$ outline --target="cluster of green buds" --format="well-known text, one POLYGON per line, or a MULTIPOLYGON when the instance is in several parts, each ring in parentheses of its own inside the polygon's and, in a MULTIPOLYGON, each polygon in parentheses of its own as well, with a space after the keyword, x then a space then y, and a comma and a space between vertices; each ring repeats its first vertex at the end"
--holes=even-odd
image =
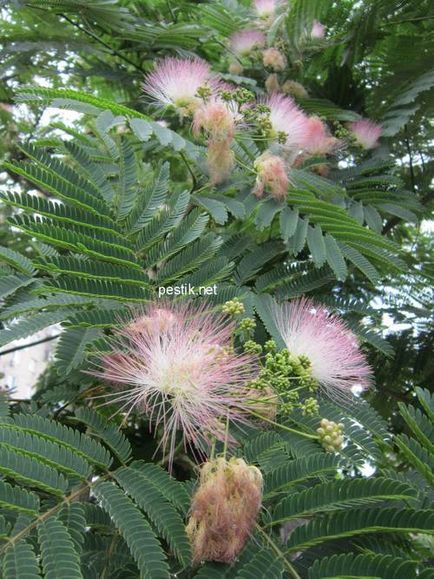
POLYGON ((238 325, 238 329, 241 334, 243 338, 243 341, 247 341, 253 336, 255 328, 256 328, 256 322, 254 318, 247 318, 249 317, 241 319, 241 320, 238 325))
POLYGON ((343 436, 344 425, 341 423, 336 423, 327 419, 323 418, 320 423, 320 427, 316 430, 319 436, 319 440, 321 444, 327 452, 331 452, 338 453, 342 448, 344 439, 343 436))
POLYGON ((197 90, 197 96, 205 101, 209 99, 210 98, 212 94, 212 89, 206 84, 202 86, 197 90))
POLYGON ((304 356, 297 356, 284 349, 278 351, 276 343, 272 340, 266 342, 263 348, 252 340, 248 340, 243 346, 246 351, 259 354, 265 350, 264 364, 260 371, 259 376, 250 384, 255 388, 261 391, 271 388, 280 398, 280 412, 287 415, 297 408, 307 415, 317 414, 318 406, 316 399, 311 396, 307 398, 300 397, 301 392, 315 393, 317 389, 317 381, 312 377, 310 361, 304 356))
POLYGON ((305 400, 304 401, 302 409, 302 415, 313 416, 319 413, 319 404, 316 398, 312 397, 310 397, 305 400))
POLYGON ((219 92, 219 95, 223 101, 231 102, 235 102, 241 105, 251 102, 255 100, 255 94, 251 91, 242 87, 240 87, 235 90, 231 91, 223 90, 219 92))
POLYGON ((336 121, 336 122, 333 123, 333 132, 336 138, 344 140, 347 140, 353 138, 351 135, 350 131, 344 126, 340 123, 336 121))
POLYGON ((270 116, 270 109, 267 105, 263 104, 258 104, 254 107, 247 108, 243 110, 243 114, 245 119, 248 124, 256 127, 258 134, 261 138, 271 138, 273 130, 271 121, 270 116))
POLYGON ((228 301, 223 304, 222 309, 223 313, 228 315, 232 317, 243 314, 245 310, 243 303, 237 298, 228 301))

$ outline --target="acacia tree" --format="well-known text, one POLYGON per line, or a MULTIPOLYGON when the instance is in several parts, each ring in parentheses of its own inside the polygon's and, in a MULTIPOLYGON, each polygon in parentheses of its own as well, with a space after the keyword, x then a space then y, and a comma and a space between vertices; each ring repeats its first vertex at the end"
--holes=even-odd
POLYGON ((54 361, 37 382, 33 400, 17 402, 11 393, 2 395, 0 410, 0 555, 4 577, 220 577, 428 577, 432 528, 432 398, 430 391, 429 271, 432 246, 419 225, 429 217, 431 170, 427 116, 434 73, 428 71, 432 35, 428 2, 344 1, 334 4, 316 1, 196 2, 38 1, 10 3, 1 9, 5 31, 1 120, 4 129, 2 199, 6 218, 1 249, 2 346, 55 324, 62 324, 54 361), (389 336, 381 326, 384 314, 407 327, 389 336), (47 107, 58 112, 48 125, 42 116, 47 107), (189 284, 205 295, 182 296, 189 284))

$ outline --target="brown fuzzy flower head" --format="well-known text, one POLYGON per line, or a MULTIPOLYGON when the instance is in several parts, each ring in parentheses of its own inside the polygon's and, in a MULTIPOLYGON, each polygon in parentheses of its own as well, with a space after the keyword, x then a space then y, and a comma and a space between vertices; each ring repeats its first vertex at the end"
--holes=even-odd
POLYGON ((200 475, 199 486, 193 498, 190 513, 190 517, 186 530, 192 544, 194 561, 214 561, 228 563, 233 562, 240 553, 251 534, 261 505, 263 476, 257 467, 247 465, 242 458, 231 458, 228 462, 224 457, 206 462, 202 467, 200 475))

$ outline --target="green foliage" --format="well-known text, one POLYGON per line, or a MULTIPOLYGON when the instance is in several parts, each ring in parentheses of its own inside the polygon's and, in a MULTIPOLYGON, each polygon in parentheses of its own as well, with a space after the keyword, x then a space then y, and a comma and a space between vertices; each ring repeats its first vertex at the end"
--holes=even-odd
MULTIPOLYGON (((430 157, 429 111, 434 79, 430 57, 433 45, 428 2, 294 0, 278 4, 274 17, 259 19, 250 0, 205 1, 21 0, 2 6, 0 186, 0 321, 0 356, 22 345, 10 344, 56 325, 54 359, 41 377, 35 376, 32 399, 22 401, 3 391, 8 365, 0 389, 0 575, 6 579, 67 578, 129 579, 135 577, 276 579, 429 577, 433 545, 434 445, 432 378, 432 242, 429 237, 434 167, 430 157), (185 448, 178 437, 171 475, 160 447, 161 432, 149 433, 153 418, 144 406, 129 414, 104 399, 104 390, 90 372, 93 360, 107 349, 106 337, 159 295, 159 288, 184 285, 203 286, 217 284, 217 295, 208 296, 209 307, 218 312, 227 300, 241 299, 246 317, 255 319, 251 337, 263 348, 270 337, 285 348, 272 317, 273 304, 306 295, 341 316, 363 345, 374 371, 376 387, 348 401, 317 396, 318 414, 297 410, 227 429, 238 445, 212 446, 215 457, 224 451, 259 467, 264 480, 262 507, 248 543, 232 563, 192 562, 192 549, 185 528, 197 483, 199 448, 185 448), (273 82, 297 81, 288 88, 305 114, 318 116, 340 141, 333 153, 315 156, 293 151, 285 158, 290 185, 277 200, 266 187, 262 199, 252 194, 259 173, 254 161, 269 148, 283 159, 280 143, 270 144, 253 122, 238 128, 232 146, 235 164, 225 182, 211 183, 206 159, 210 135, 197 136, 186 114, 157 106, 141 93, 142 80, 160 58, 175 56, 204 58, 223 80, 263 99, 273 82), (235 54, 230 35, 254 27, 264 31, 267 47, 278 47, 287 61, 283 71, 263 66, 261 48, 247 56, 235 54), (381 147, 365 152, 349 138, 350 123, 365 117, 382 123, 381 147), (339 453, 324 452, 316 432, 323 418, 342 425, 344 441, 339 453), (311 38, 315 20, 327 26, 325 38, 311 38)), ((238 351, 246 340, 239 314, 233 346, 238 351)))

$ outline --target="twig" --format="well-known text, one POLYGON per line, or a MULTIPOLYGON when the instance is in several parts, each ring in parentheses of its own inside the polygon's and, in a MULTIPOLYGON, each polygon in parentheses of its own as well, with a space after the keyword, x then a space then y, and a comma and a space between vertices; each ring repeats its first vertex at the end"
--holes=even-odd
POLYGON ((307 438, 317 440, 320 438, 318 436, 293 429, 284 425, 278 423, 262 415, 251 410, 248 410, 249 413, 254 416, 271 424, 276 427, 289 432, 294 433, 307 438))
POLYGON ((16 351, 17 351, 35 346, 40 344, 43 343, 57 339, 60 335, 61 334, 57 334, 57 335, 46 337, 30 343, 14 347, 4 351, 0 352, 0 356, 12 353, 16 351))
POLYGON ((96 34, 70 19, 70 18, 63 13, 59 13, 58 15, 64 19, 80 31, 89 36, 107 49, 115 56, 116 56, 136 69, 142 73, 146 72, 144 69, 118 51, 112 47, 96 34))
POLYGON ((284 554, 275 543, 261 527, 256 523, 256 529, 261 533, 264 538, 282 561, 293 578, 294 579, 301 579, 300 576, 292 565, 287 559, 284 554))

